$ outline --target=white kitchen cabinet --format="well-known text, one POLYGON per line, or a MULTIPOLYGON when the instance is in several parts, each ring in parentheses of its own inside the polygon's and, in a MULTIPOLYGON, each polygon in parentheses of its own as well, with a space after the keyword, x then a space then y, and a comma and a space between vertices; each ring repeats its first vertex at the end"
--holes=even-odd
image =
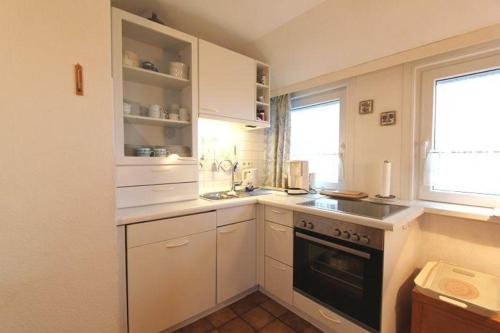
POLYGON ((293 278, 293 271, 291 267, 287 265, 281 263, 271 258, 267 257, 265 259, 265 289, 274 296, 288 304, 292 304, 293 292, 293 288, 292 284, 293 278))
POLYGON ((220 303, 238 294, 255 286, 256 284, 256 222, 254 218, 253 220, 232 224, 217 228, 217 302, 220 303))
POLYGON ((158 235, 154 233, 152 229, 141 232, 141 224, 131 226, 131 233, 135 240, 133 244, 145 244, 127 248, 127 255, 129 329, 131 333, 141 333, 156 332, 166 329, 215 306, 216 266, 216 245, 215 216, 212 212, 212 216, 203 213, 203 219, 207 218, 211 223, 204 223, 193 214, 193 222, 196 226, 190 225, 189 217, 182 217, 187 220, 169 219, 157 222, 151 227, 163 233, 171 229, 175 238, 158 241, 158 235), (213 230, 205 231, 211 225, 213 230), (167 226, 171 221, 175 225, 167 226), (161 224, 165 224, 165 228, 161 224))
POLYGON ((285 226, 273 223, 266 221, 265 226, 265 255, 281 262, 289 266, 293 266, 293 229, 285 226))
POLYGON ((210 118, 231 120, 256 121, 256 71, 257 65, 255 60, 235 52, 200 39, 199 44, 199 107, 200 116, 210 118))

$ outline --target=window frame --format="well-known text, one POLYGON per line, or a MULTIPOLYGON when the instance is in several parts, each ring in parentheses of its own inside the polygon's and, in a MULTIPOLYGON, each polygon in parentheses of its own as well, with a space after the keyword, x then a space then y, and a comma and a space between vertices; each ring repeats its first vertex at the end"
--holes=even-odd
POLYGON ((325 91, 321 91, 302 95, 297 94, 291 98, 293 99, 309 99, 315 102, 313 102, 296 107, 292 107, 290 111, 292 113, 296 110, 331 103, 338 101, 339 103, 339 145, 338 149, 339 159, 338 182, 317 181, 316 186, 317 188, 332 189, 338 189, 342 187, 345 182, 346 150, 346 116, 345 112, 346 106, 345 104, 346 100, 346 87, 337 88, 325 91), (316 99, 314 95, 322 96, 316 99))
POLYGON ((419 186, 418 187, 418 199, 457 204, 490 207, 500 207, 500 196, 476 194, 452 192, 432 190, 425 180, 426 175, 425 171, 427 155, 430 148, 434 146, 433 142, 434 134, 435 96, 435 90, 436 82, 444 79, 448 79, 490 70, 500 69, 500 52, 496 52, 492 54, 471 57, 458 61, 444 63, 421 70, 419 77, 420 81, 418 86, 419 88, 420 134, 420 141, 418 173, 419 186))

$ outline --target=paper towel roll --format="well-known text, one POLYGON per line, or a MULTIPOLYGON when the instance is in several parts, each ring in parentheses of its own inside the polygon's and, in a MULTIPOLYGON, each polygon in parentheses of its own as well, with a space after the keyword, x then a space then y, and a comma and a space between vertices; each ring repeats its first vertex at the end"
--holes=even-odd
POLYGON ((383 170, 383 185, 381 195, 385 197, 389 197, 391 194, 391 162, 387 160, 384 161, 383 170))

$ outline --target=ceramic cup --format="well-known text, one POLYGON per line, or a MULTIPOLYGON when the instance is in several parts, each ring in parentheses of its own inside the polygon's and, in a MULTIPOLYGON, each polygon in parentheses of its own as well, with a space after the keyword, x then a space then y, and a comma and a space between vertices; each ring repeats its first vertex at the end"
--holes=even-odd
POLYGON ((183 63, 179 62, 170 62, 169 67, 169 74, 180 78, 187 78, 187 65, 183 63))
POLYGON ((156 157, 166 157, 167 155, 167 149, 164 147, 158 146, 153 148, 153 156, 156 157))
POLYGON ((135 153, 136 156, 145 157, 150 157, 152 154, 152 149, 148 147, 138 147, 134 149, 135 153))
POLYGON ((183 121, 189 121, 189 113, 187 109, 185 108, 179 108, 179 119, 183 121))
POLYGON ((179 120, 179 114, 175 113, 169 113, 168 118, 172 120, 179 120))
POLYGON ((126 114, 131 114, 132 112, 132 104, 125 102, 123 104, 123 113, 126 114))
POLYGON ((154 118, 160 118, 162 113, 162 108, 160 105, 154 104, 152 106, 151 104, 149 108, 148 109, 148 116, 154 118))

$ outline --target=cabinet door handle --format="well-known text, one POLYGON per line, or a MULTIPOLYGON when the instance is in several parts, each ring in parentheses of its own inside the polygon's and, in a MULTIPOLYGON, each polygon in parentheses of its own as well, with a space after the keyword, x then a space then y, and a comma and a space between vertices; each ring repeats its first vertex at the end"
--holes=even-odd
POLYGON ((228 230, 219 230, 219 233, 222 234, 226 234, 231 233, 236 231, 238 229, 232 229, 228 230))
POLYGON ((337 319, 338 318, 333 318, 329 316, 320 308, 319 310, 318 308, 318 312, 326 319, 332 322, 337 324, 341 324, 341 320, 337 319))
POLYGON ((151 169, 151 172, 166 172, 170 171, 170 169, 164 168, 158 168, 156 169, 151 169))
POLYGON ((156 188, 150 189, 154 192, 165 192, 174 190, 174 187, 170 187, 168 188, 156 188))
POLYGON ((174 248, 182 246, 184 246, 190 243, 189 239, 185 239, 178 242, 175 242, 169 243, 164 247, 168 248, 174 248))
POLYGON ((286 268, 273 264, 271 264, 272 266, 273 267, 280 270, 285 271, 286 269, 286 268))
POLYGON ((287 231, 286 229, 278 228, 272 225, 270 225, 270 228, 275 231, 281 232, 285 232, 287 231))
POLYGON ((202 111, 206 113, 218 113, 220 112, 216 109, 210 108, 201 108, 202 111))
POLYGON ((283 214, 285 213, 277 210, 270 210, 274 213, 279 214, 283 214))

